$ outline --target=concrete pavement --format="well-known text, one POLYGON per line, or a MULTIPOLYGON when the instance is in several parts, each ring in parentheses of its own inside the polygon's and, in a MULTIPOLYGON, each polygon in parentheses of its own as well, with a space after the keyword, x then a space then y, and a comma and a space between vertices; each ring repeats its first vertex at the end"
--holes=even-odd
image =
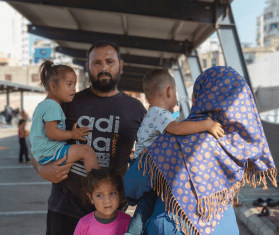
MULTIPOLYGON (((36 235, 45 234, 46 226, 47 200, 49 196, 51 187, 51 183, 39 177, 39 176, 31 164, 22 164, 18 163, 19 145, 17 134, 17 128, 13 128, 6 126, 0 126, 0 205, 0 235, 21 235, 25 234, 30 235, 36 235)), ((30 151, 30 143, 27 137, 27 144, 30 151)))

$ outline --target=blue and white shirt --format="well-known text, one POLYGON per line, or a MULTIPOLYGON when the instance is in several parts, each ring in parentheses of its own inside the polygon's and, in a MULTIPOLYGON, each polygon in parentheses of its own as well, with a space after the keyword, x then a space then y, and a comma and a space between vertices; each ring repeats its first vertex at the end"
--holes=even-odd
POLYGON ((138 141, 135 146, 135 152, 133 158, 137 158, 139 155, 143 150, 148 148, 155 140, 158 136, 164 133, 165 133, 165 129, 171 122, 175 121, 175 119, 168 110, 154 106, 150 108, 149 109, 141 124, 137 133, 137 141, 138 141))

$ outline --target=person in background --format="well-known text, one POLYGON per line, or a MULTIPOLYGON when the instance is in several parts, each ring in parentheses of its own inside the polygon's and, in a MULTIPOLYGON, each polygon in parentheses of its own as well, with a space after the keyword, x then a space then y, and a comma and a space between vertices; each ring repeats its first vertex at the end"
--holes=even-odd
POLYGON ((21 114, 22 118, 22 119, 27 120, 27 116, 25 111, 23 109, 21 114))
POLYGON ((102 168, 97 170, 93 169, 89 172, 88 176, 85 178, 83 188, 83 197, 86 204, 90 203, 94 205, 96 209, 95 211, 85 216, 80 219, 75 230, 74 235, 94 234, 115 235, 123 235, 127 231, 131 218, 130 216, 116 209, 120 206, 120 202, 124 200, 123 183, 122 177, 116 170, 107 168, 102 168))
POLYGON ((26 121, 24 119, 20 119, 22 120, 19 120, 18 127, 19 141, 20 145, 19 162, 20 163, 25 163, 23 162, 30 163, 30 160, 28 156, 28 149, 26 144, 25 137, 29 136, 29 132, 26 130, 25 129, 26 121), (25 157, 25 162, 23 159, 23 154, 25 157))

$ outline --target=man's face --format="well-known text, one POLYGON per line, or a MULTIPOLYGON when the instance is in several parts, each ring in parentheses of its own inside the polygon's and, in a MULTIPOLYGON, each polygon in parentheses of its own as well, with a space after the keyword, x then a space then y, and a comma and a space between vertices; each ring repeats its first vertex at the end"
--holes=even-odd
POLYGON ((90 80, 93 88, 103 92, 107 92, 113 90, 116 86, 120 79, 120 75, 122 72, 123 61, 119 62, 118 56, 116 50, 110 45, 105 47, 95 48, 91 51, 89 55, 88 68, 90 80))

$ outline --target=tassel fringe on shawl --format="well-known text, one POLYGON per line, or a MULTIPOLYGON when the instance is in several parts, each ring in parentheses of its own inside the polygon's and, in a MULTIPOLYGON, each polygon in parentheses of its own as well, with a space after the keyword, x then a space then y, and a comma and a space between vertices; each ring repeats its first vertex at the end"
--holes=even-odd
MULTIPOLYGON (((276 182, 277 171, 276 167, 274 167, 265 171, 256 170, 254 165, 250 162, 248 162, 245 167, 244 174, 242 180, 237 182, 232 186, 228 189, 223 190, 209 196, 198 199, 197 204, 197 211, 200 215, 203 221, 207 221, 211 219, 213 213, 213 217, 215 217, 219 211, 223 210, 223 207, 228 205, 237 192, 237 203, 238 201, 238 195, 241 188, 247 183, 255 188, 262 183, 264 185, 263 189, 267 189, 267 183, 266 179, 268 177, 273 185, 277 188, 277 180, 276 182)), ((143 175, 145 175, 149 164, 149 171, 148 173, 151 179, 151 185, 157 194, 165 203, 165 209, 168 213, 169 217, 175 221, 177 230, 179 230, 179 222, 182 231, 187 235, 200 235, 199 231, 193 224, 179 204, 176 200, 166 179, 161 172, 157 167, 151 156, 147 151, 143 151, 140 156, 141 158, 138 165, 138 169, 144 168, 143 175), (142 157, 147 153, 144 164, 142 161, 142 157), (181 219, 181 222, 178 221, 178 215, 181 219)))

